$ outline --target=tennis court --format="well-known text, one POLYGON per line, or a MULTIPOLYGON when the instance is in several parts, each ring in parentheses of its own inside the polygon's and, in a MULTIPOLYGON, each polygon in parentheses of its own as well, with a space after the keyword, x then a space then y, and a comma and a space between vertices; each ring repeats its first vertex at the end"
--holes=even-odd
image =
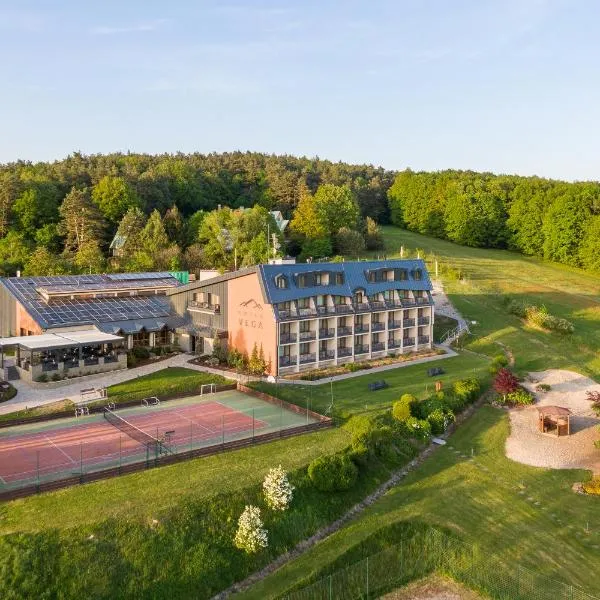
POLYGON ((163 455, 183 453, 317 422, 312 414, 293 411, 282 404, 278 405, 236 390, 229 390, 160 403, 110 411, 79 417, 18 426, 0 430, 0 491, 7 491, 137 463, 155 461, 163 455))

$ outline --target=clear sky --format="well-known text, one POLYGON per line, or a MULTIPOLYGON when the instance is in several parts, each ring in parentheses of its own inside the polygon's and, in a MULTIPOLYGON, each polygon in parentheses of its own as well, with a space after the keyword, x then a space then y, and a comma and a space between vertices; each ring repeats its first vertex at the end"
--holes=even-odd
POLYGON ((76 150, 86 153, 119 151, 150 152, 253 150, 377 164, 390 168, 436 169, 457 168, 579 179, 600 179, 600 3, 596 0, 280 0, 159 0, 0 0, 0 161, 59 159, 76 150))

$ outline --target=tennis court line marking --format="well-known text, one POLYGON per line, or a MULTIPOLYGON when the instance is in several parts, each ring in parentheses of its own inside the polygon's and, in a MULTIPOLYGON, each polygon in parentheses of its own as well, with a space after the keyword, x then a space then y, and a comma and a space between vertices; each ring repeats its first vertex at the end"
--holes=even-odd
POLYGON ((207 431, 207 432, 212 434, 214 433, 218 433, 218 431, 213 430, 191 419, 185 415, 176 410, 173 410, 173 413, 180 417, 184 418, 192 424, 202 428, 207 431))
POLYGON ((72 459, 72 457, 68 454, 61 448, 52 441, 52 439, 47 436, 44 436, 47 441, 64 455, 72 464, 76 464, 76 461, 72 459))

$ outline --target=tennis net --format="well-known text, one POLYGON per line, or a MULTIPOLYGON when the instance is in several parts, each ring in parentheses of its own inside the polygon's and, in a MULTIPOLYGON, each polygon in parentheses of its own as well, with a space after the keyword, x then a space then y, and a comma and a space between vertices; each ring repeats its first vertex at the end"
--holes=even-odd
POLYGON ((145 432, 116 414, 110 408, 104 407, 104 418, 112 425, 133 439, 148 447, 159 448, 162 446, 161 441, 145 432))

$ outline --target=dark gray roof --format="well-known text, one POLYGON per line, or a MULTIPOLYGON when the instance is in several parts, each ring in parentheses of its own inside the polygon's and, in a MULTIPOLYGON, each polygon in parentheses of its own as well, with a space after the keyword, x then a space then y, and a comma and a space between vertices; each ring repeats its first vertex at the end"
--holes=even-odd
POLYGON ((271 304, 323 294, 350 296, 358 289, 363 290, 367 296, 390 290, 416 290, 427 291, 432 290, 432 285, 425 264, 423 260, 405 260, 399 259, 395 260, 325 263, 287 264, 277 265, 262 265, 258 267, 267 299, 271 304), (304 273, 318 273, 316 272, 337 273, 344 273, 344 284, 337 285, 298 287, 297 282, 297 275, 304 273), (367 278, 367 272, 380 269, 393 270, 397 269, 406 270, 408 279, 402 280, 369 282, 367 278), (278 275, 284 275, 287 280, 287 288, 280 288, 276 286, 275 280, 278 275), (422 276, 420 280, 415 279, 414 274, 416 270, 420 270, 422 276))
POLYGON ((119 283, 125 288, 129 289, 133 287, 146 288, 151 281, 161 285, 172 283, 174 288, 179 285, 179 281, 168 273, 129 273, 127 274, 8 278, 0 279, 0 282, 36 321, 42 329, 86 324, 95 325, 104 330, 103 325, 108 323, 165 318, 173 314, 169 299, 163 295, 91 298, 58 298, 47 302, 36 290, 41 287, 64 291, 71 288, 79 293, 88 289, 93 292, 103 285, 115 290, 119 283))

